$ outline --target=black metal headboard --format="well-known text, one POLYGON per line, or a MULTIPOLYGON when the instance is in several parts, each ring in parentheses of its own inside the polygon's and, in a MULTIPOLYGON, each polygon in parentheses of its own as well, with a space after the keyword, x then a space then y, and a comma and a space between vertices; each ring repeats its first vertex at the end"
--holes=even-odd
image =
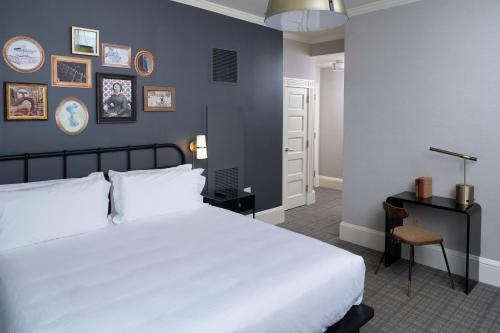
POLYGON ((131 171, 131 152, 141 150, 154 150, 154 168, 165 168, 179 165, 180 164, 174 165, 158 166, 158 149, 171 148, 179 153, 181 164, 185 164, 186 159, 184 153, 178 145, 170 143, 165 143, 161 144, 140 145, 130 146, 115 147, 103 148, 87 149, 73 150, 67 150, 52 152, 31 153, 8 155, 0 156, 0 162, 9 161, 24 161, 24 182, 29 182, 29 164, 30 160, 34 159, 51 158, 62 157, 63 173, 63 179, 66 179, 68 174, 68 165, 67 161, 69 156, 88 155, 96 155, 96 161, 97 171, 102 171, 102 167, 101 163, 102 155, 108 153, 123 152, 127 152, 127 170, 131 171))

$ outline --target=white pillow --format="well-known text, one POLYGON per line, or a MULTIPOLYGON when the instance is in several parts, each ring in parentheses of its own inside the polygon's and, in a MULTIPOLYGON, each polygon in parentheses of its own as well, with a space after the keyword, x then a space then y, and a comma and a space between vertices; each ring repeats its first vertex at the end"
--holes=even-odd
POLYGON ((120 193, 120 180, 124 177, 135 175, 143 175, 161 173, 166 173, 182 171, 187 172, 194 172, 198 175, 199 191, 200 193, 202 191, 205 185, 205 177, 201 176, 204 170, 202 169, 192 169, 192 164, 186 164, 175 167, 161 169, 139 170, 130 171, 124 172, 120 172, 109 170, 108 175, 111 182, 111 192, 110 196, 111 202, 111 215, 115 217, 121 209, 120 204, 121 204, 120 200, 115 199, 116 193, 120 193))
POLYGON ((110 184, 105 179, 101 172, 99 176, 91 176, 79 179, 70 180, 57 184, 25 189, 9 191, 0 191, 0 251, 6 250, 83 233, 109 226, 107 215, 109 202, 108 197, 110 184))
POLYGON ((200 194, 201 190, 201 178, 204 186, 204 177, 200 175, 204 169, 197 169, 193 170, 180 168, 172 168, 163 172, 143 173, 125 174, 121 174, 110 171, 110 178, 113 188, 113 199, 115 210, 113 218, 113 223, 118 224, 145 218, 163 215, 170 213, 198 208, 203 204, 203 198, 200 194))
MULTIPOLYGON (((59 179, 43 181, 23 183, 12 184, 0 185, 0 191, 10 191, 15 190, 30 189, 35 188, 62 183, 79 179, 81 178, 71 178, 69 179, 59 179)), ((102 178, 104 177, 102 172, 97 172, 93 173, 86 177, 102 178)))

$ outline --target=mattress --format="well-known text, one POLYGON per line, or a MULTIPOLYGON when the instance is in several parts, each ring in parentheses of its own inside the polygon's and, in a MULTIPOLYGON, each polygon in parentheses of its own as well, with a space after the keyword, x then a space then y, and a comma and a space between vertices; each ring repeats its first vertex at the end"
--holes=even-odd
POLYGON ((269 332, 306 333, 321 332, 342 318, 352 305, 360 304, 363 294, 365 266, 362 258, 325 243, 221 209, 206 206, 195 210, 112 227, 85 234, 16 249, 0 253, 0 332, 31 333, 146 332, 177 333, 222 333, 226 332, 253 333, 269 332))

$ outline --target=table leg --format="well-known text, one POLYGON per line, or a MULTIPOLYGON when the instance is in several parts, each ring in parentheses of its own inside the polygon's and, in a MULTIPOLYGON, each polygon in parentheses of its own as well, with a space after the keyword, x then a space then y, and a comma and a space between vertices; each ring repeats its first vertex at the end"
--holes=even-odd
POLYGON ((476 285, 478 283, 479 273, 479 262, 476 260, 472 260, 471 254, 479 258, 481 254, 481 206, 477 204, 469 210, 467 217, 467 233, 466 264, 465 293, 468 295, 476 285))

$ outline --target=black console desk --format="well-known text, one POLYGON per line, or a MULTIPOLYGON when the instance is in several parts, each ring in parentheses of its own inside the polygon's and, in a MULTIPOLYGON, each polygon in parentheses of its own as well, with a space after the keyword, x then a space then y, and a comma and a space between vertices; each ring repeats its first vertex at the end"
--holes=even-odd
MULTIPOLYGON (((479 274, 479 264, 478 259, 472 260, 472 255, 480 257, 481 251, 481 206, 476 203, 469 206, 465 206, 457 204, 455 199, 435 196, 425 199, 416 198, 415 192, 404 192, 387 198, 387 202, 398 207, 404 207, 405 203, 416 205, 425 206, 430 208, 444 210, 462 214, 466 217, 466 244, 464 244, 464 250, 466 254, 466 264, 465 293, 469 294, 476 284, 479 274)), ((385 236, 385 247, 386 251, 385 264, 386 267, 390 265, 401 258, 401 244, 392 242, 389 237, 390 228, 404 224, 402 220, 398 221, 395 226, 389 226, 386 218, 385 236)))

